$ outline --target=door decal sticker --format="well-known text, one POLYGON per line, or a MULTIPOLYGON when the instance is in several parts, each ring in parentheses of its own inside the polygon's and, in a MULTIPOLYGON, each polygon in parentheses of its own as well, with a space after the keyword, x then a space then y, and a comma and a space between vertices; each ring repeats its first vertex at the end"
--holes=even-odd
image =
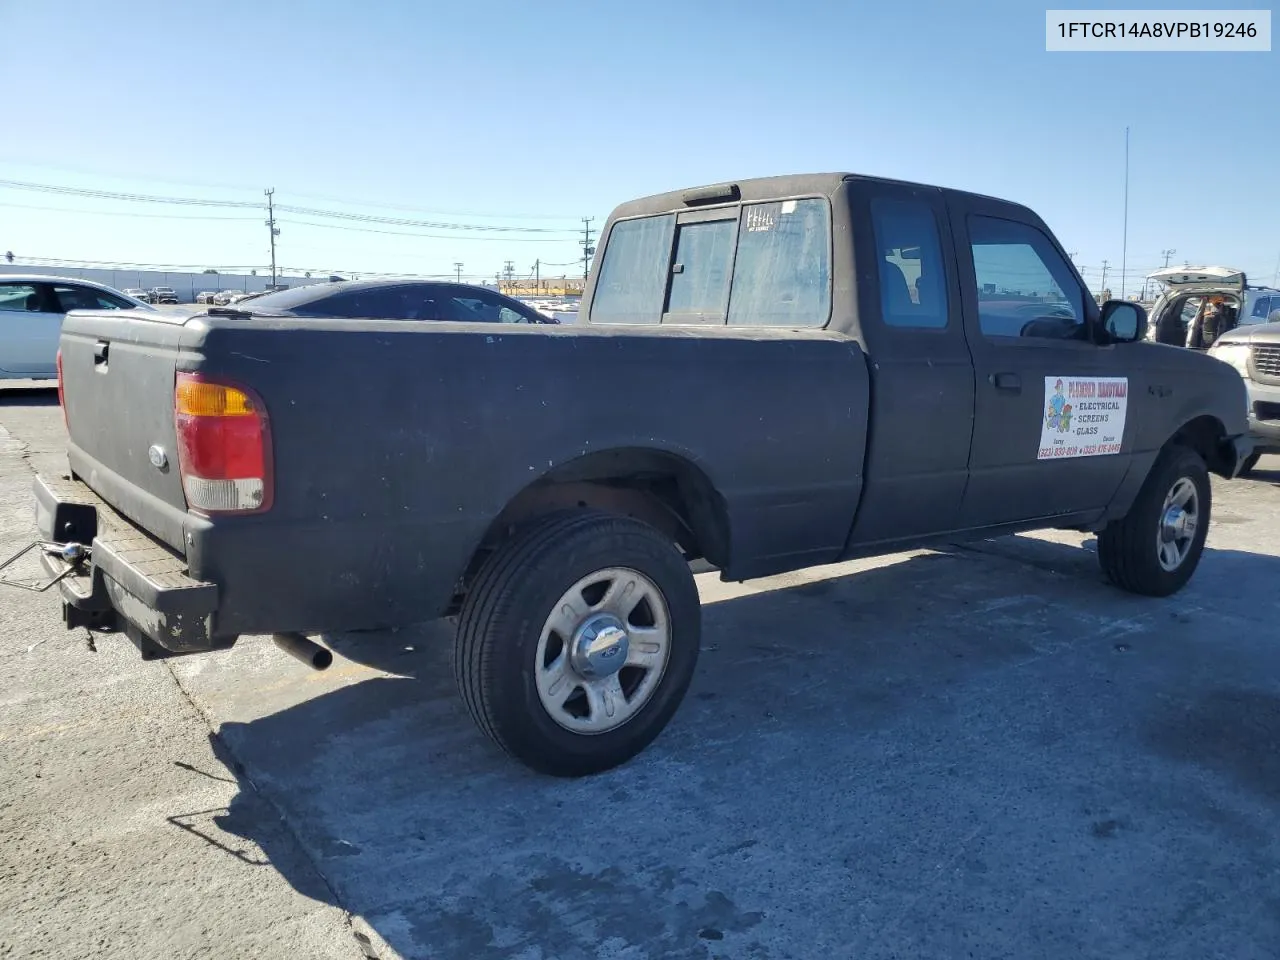
POLYGON ((1128 378, 1058 377, 1045 377, 1045 400, 1041 417, 1041 433, 1037 460, 1117 454, 1121 451, 1127 411, 1128 378))

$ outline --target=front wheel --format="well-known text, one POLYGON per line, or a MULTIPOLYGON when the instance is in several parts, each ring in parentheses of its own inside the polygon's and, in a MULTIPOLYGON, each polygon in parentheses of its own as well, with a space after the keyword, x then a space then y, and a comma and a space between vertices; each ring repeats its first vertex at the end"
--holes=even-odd
POLYGON ((700 644, 701 616, 696 584, 682 553, 654 528, 633 519, 589 510, 546 517, 489 557, 463 602, 455 649, 455 675, 464 700, 476 724, 504 750, 536 771, 558 776, 582 776, 611 769, 637 754, 662 732, 680 704, 692 678, 700 644))
POLYGON ((1166 597, 1180 590, 1192 576, 1201 558, 1210 520, 1211 488, 1207 468, 1202 456, 1183 446, 1171 446, 1162 451, 1126 516, 1103 530, 1098 539, 1098 556, 1104 572, 1111 582, 1127 591, 1147 596, 1166 597))

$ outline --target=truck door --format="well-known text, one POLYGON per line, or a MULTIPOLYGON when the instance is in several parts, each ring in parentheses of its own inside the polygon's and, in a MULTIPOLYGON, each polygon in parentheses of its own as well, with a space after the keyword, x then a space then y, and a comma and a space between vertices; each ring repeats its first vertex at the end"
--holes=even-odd
POLYGON ((976 392, 973 436, 969 459, 969 479, 961 509, 962 525, 970 528, 1086 513, 1106 507, 1128 469, 1135 431, 1129 400, 1133 383, 1114 345, 1099 342, 1099 308, 1046 227, 1023 208, 984 198, 949 193, 949 205, 961 280, 965 330, 973 360, 976 392))
POLYGON ((960 310, 959 284, 942 192, 935 188, 854 180, 849 188, 856 257, 859 328, 870 358, 871 396, 868 451, 865 464, 863 494, 849 544, 856 547, 956 529, 967 475, 974 406, 973 370, 960 310))

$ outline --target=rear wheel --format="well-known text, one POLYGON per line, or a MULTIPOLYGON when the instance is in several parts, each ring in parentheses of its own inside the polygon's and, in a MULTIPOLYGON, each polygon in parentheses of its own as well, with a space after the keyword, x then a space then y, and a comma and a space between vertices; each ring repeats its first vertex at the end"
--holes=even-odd
POLYGON ((502 748, 534 770, 558 776, 582 776, 618 766, 641 751, 661 732, 680 705, 692 677, 698 654, 701 620, 696 584, 684 556, 660 532, 634 519, 585 510, 548 517, 490 555, 463 603, 455 648, 455 674, 464 700, 476 724, 502 748))
POLYGON ((1202 457, 1193 450, 1176 445, 1168 447, 1161 453, 1126 516, 1102 531, 1098 539, 1098 555, 1102 568, 1111 582, 1127 591, 1148 596, 1164 597, 1181 590, 1194 572, 1201 557, 1210 519, 1211 489, 1207 468, 1202 457))

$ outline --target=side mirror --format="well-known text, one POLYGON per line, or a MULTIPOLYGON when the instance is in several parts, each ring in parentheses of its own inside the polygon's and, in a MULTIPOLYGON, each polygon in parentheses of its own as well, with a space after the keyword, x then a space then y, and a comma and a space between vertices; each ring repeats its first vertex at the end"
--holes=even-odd
POLYGON ((1102 304, 1101 313, 1102 324, 1113 342, 1136 342, 1144 337, 1147 326, 1147 316, 1144 308, 1130 301, 1110 300, 1102 304))

